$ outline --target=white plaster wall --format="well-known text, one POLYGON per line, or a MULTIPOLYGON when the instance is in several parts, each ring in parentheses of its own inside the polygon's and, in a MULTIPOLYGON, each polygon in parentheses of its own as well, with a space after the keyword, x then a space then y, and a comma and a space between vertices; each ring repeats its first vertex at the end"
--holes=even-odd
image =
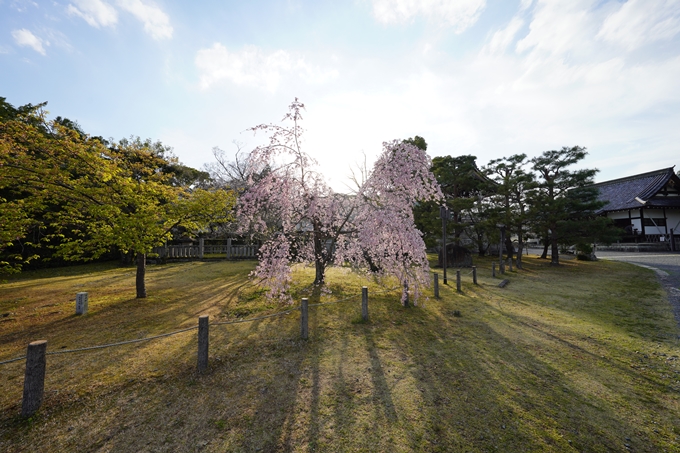
POLYGON ((680 210, 675 210, 673 211, 667 210, 666 214, 668 219, 667 222, 670 233, 670 228, 674 228, 674 233, 680 235, 680 210))

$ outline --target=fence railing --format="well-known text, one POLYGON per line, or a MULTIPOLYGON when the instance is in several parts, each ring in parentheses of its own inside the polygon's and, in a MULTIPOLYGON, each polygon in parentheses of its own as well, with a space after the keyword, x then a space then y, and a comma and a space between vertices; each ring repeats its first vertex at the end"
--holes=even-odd
MULTIPOLYGON (((0 365, 4 365, 25 359, 25 373, 21 415, 28 418, 40 408, 43 398, 46 369, 46 356, 66 354, 108 348, 142 342, 163 338, 198 329, 198 343, 197 366, 199 374, 208 367, 209 327, 244 323, 282 316, 300 310, 300 336, 304 339, 309 338, 308 313, 309 308, 352 301, 361 298, 361 317, 364 322, 369 320, 368 298, 368 288, 364 286, 360 295, 347 297, 342 299, 309 305, 307 298, 302 298, 301 305, 284 311, 251 318, 209 323, 209 316, 200 316, 197 325, 173 331, 144 338, 133 339, 110 343, 83 347, 74 349, 63 349, 52 351, 47 351, 47 340, 40 340, 29 343, 26 355, 6 360, 0 361, 0 365)), ((439 274, 434 273, 434 293, 436 298, 440 297, 439 274)), ((456 292, 461 293, 461 270, 456 270, 456 292)), ((473 283, 477 285, 477 269, 475 265, 468 273, 472 275, 473 283)), ((377 294, 393 292, 397 287, 378 292, 377 294)), ((88 312, 86 303, 81 314, 88 312)), ((496 277, 494 262, 492 277, 496 277)), ((509 280, 505 280, 498 286, 504 286, 509 280)), ((459 311, 454 311, 454 316, 460 316, 459 311)), ((503 265, 500 273, 504 273, 503 265)))
MULTIPOLYGON (((65 354, 108 348, 142 342, 163 338, 198 329, 198 340, 197 369, 199 373, 205 371, 208 365, 209 353, 208 354, 209 343, 208 339, 210 326, 219 326, 251 322, 282 316, 300 310, 300 330, 301 338, 307 339, 309 335, 308 316, 308 308, 358 300, 361 299, 361 314, 363 321, 368 321, 368 288, 363 286, 361 294, 323 303, 309 304, 307 298, 303 298, 300 306, 294 307, 284 311, 245 319, 209 323, 209 316, 199 316, 197 325, 153 336, 73 349, 63 349, 52 351, 47 351, 47 340, 40 340, 29 343, 26 355, 7 360, 0 361, 0 366, 25 359, 25 372, 21 415, 28 418, 42 406, 45 383, 46 367, 46 355, 65 354)), ((378 292, 378 294, 393 291, 397 288, 391 288, 378 292)))
POLYGON ((259 248, 257 245, 231 245, 231 239, 228 239, 226 244, 205 244, 204 239, 200 238, 198 245, 172 245, 159 247, 155 247, 152 252, 162 259, 188 258, 189 259, 203 259, 208 255, 214 256, 221 255, 228 259, 256 259, 259 248))

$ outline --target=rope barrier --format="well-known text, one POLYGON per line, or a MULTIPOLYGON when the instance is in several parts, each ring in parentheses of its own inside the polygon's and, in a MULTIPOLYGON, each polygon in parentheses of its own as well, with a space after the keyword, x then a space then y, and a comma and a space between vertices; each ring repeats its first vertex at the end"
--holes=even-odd
POLYGON ((159 338, 166 337, 185 332, 190 330, 194 330, 198 328, 198 326, 191 327, 175 331, 169 333, 161 334, 155 336, 138 339, 130 340, 114 343, 94 346, 75 349, 67 350, 60 350, 56 351, 46 352, 46 355, 53 355, 62 354, 107 348, 110 347, 123 345, 147 341, 159 338))
MULTIPOLYGON (((106 344, 74 349, 51 351, 44 353, 47 355, 54 355, 81 352, 91 350, 102 349, 110 347, 123 345, 136 343, 174 335, 198 328, 198 326, 193 326, 188 328, 144 338, 124 341, 114 343, 106 344)), ((0 362, 1 365, 21 360, 27 358, 25 356, 14 358, 0 362)))
MULTIPOLYGON (((46 355, 54 355, 80 352, 130 344, 157 339, 158 338, 167 337, 188 331, 198 329, 198 325, 167 333, 139 339, 129 340, 113 343, 73 349, 53 351, 46 352, 46 355)), ((289 314, 300 309, 299 306, 285 311, 253 318, 231 321, 209 323, 213 326, 235 324, 255 321, 289 314)), ((361 297, 362 296, 351 296, 346 298, 334 301, 326 302, 322 303, 310 304, 309 307, 326 305, 344 302, 361 297)), ((26 355, 16 358, 0 361, 0 365, 7 364, 21 360, 26 359, 26 355)), ((393 291, 398 287, 393 287, 373 294, 379 294, 393 291)))
POLYGON ((214 326, 221 325, 225 325, 241 323, 250 322, 284 315, 300 309, 300 307, 295 307, 283 312, 252 318, 239 320, 210 323, 210 325, 214 326))
POLYGON ((26 358, 26 356, 23 356, 3 361, 0 362, 0 365, 2 365, 18 361, 26 358))
POLYGON ((326 305, 344 302, 361 297, 362 296, 352 296, 343 299, 321 303, 309 304, 308 307, 313 307, 326 305))

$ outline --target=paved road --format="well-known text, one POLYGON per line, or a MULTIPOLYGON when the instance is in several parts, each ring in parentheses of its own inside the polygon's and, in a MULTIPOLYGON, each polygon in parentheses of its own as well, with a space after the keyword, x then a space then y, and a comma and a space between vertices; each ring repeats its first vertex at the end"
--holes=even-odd
POLYGON ((601 259, 606 259, 623 261, 656 269, 661 282, 668 293, 670 302, 673 306, 676 319, 680 325, 680 252, 619 252, 597 251, 596 256, 601 259))
POLYGON ((601 259, 618 260, 655 268, 667 272, 669 278, 676 288, 680 288, 680 252, 621 252, 597 251, 596 256, 601 259))

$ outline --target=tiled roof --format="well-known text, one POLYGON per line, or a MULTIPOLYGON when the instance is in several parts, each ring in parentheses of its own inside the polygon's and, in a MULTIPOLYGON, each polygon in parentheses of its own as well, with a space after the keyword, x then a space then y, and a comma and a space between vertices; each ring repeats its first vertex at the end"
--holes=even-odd
POLYGON ((637 198, 645 202, 646 207, 680 207, 680 196, 667 199, 652 199, 665 185, 672 178, 680 182, 679 178, 674 172, 674 167, 664 169, 604 182, 592 185, 599 189, 599 199, 608 203, 599 212, 603 212, 641 208, 644 205, 635 199, 637 198))

